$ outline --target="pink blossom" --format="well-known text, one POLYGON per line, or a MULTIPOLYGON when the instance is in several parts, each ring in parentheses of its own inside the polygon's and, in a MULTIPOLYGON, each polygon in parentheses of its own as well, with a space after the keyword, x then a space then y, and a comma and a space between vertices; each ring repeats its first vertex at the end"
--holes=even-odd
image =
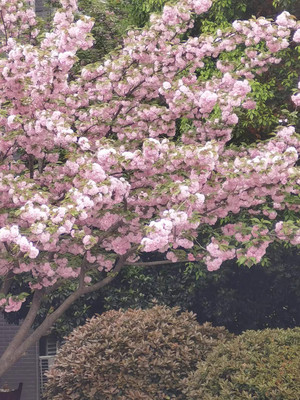
POLYGON ((0 240, 1 242, 8 241, 10 238, 11 234, 9 229, 5 228, 1 228, 0 231, 0 240))
POLYGON ((209 91, 204 91, 200 96, 199 102, 198 103, 202 113, 207 113, 211 112, 216 103, 218 99, 218 97, 216 93, 213 93, 209 91))
POLYGON ((214 259, 208 258, 207 260, 206 258, 206 263, 208 271, 214 271, 218 270, 223 262, 224 261, 220 258, 216 258, 214 259))
POLYGON ((251 90, 251 88, 248 81, 246 80, 242 81, 236 81, 233 87, 233 92, 234 94, 239 96, 243 96, 250 92, 251 90))
POLYGON ((86 245, 90 244, 91 236, 90 235, 86 235, 83 239, 84 240, 82 240, 84 245, 86 245))
POLYGON ((296 106, 300 106, 300 92, 292 96, 291 97, 292 100, 296 106))
POLYGON ((166 257, 167 259, 173 262, 177 262, 178 260, 178 259, 174 252, 169 252, 171 251, 167 252, 166 257))
POLYGON ((126 254, 126 253, 130 248, 130 242, 125 238, 124 238, 119 237, 112 240, 111 243, 112 248, 116 253, 121 255, 126 254))
POLYGON ((232 114, 230 115, 229 115, 226 121, 228 124, 233 125, 237 124, 238 122, 238 118, 236 114, 232 114))
POLYGON ((29 258, 34 259, 38 256, 39 252, 40 251, 36 248, 32 246, 31 245, 29 252, 29 258))
POLYGON ((22 305, 22 304, 25 300, 26 299, 20 300, 13 300, 13 298, 9 296, 8 303, 5 307, 5 312, 14 312, 19 311, 22 305))
POLYGON ((78 143, 80 147, 83 151, 89 150, 90 149, 90 145, 88 139, 84 137, 80 137, 82 138, 79 138, 78 143))
POLYGON ((191 261, 195 261, 196 260, 193 254, 189 253, 188 254, 188 260, 191 261))
POLYGON ((246 101, 242 104, 243 108, 248 109, 255 109, 256 106, 256 102, 251 100, 248 100, 246 101))
POLYGON ((275 232, 278 233, 280 232, 283 226, 283 221, 279 221, 281 222, 277 222, 275 226, 275 232))
POLYGON ((293 41, 297 42, 295 43, 300 43, 300 28, 296 30, 293 37, 293 41))
POLYGON ((212 1, 208 0, 192 0, 192 3, 194 7, 195 11, 197 14, 201 14, 207 11, 208 11, 212 4, 212 1))
POLYGON ((294 27, 296 25, 296 21, 294 19, 290 18, 291 16, 290 12, 284 11, 276 18, 275 22, 279 25, 290 28, 294 27))
POLYGON ((31 245, 27 239, 26 237, 21 237, 18 241, 18 245, 20 246, 20 250, 23 252, 25 252, 30 251, 31 247, 31 245))

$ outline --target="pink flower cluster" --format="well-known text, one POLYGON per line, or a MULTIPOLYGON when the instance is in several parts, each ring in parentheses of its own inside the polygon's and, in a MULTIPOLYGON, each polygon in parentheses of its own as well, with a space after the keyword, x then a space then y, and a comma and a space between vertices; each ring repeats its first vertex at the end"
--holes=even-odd
POLYGON ((294 94, 294 95, 291 96, 291 98, 295 105, 298 107, 300 106, 300 82, 299 80, 298 86, 299 92, 294 94))
POLYGON ((19 311, 22 305, 22 303, 26 300, 24 299, 20 300, 12 297, 8 297, 7 299, 5 298, 0 299, 0 309, 3 308, 5 312, 14 312, 19 311))
POLYGON ((208 254, 205 258, 206 266, 207 264, 207 269, 210 271, 214 271, 218 269, 224 261, 232 259, 236 256, 236 252, 234 248, 230 248, 229 244, 226 240, 222 240, 222 242, 218 242, 213 236, 211 243, 206 247, 208 254))
POLYGON ((19 246, 20 252, 28 254, 29 258, 33 259, 37 257, 39 253, 39 251, 34 245, 31 241, 30 243, 27 238, 19 233, 19 229, 17 225, 13 225, 9 227, 4 227, 0 229, 0 242, 9 244, 14 243, 19 246))
POLYGON ((169 247, 170 243, 173 243, 173 248, 182 247, 187 249, 193 247, 193 242, 181 236, 186 231, 197 229, 198 223, 191 223, 188 219, 186 212, 172 210, 163 211, 163 218, 157 221, 151 221, 149 225, 149 232, 147 236, 142 239, 141 244, 145 252, 156 251, 165 252, 169 247))

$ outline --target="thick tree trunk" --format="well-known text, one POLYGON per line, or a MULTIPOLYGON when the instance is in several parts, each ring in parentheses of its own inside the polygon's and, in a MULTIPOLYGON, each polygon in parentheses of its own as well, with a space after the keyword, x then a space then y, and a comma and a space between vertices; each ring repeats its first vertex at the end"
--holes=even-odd
POLYGON ((79 288, 69 296, 53 313, 49 314, 39 326, 31 333, 30 332, 33 323, 39 310, 41 302, 46 293, 45 290, 36 291, 34 295, 30 309, 26 317, 20 327, 17 333, 3 354, 0 359, 0 377, 6 373, 24 354, 32 345, 39 341, 40 338, 45 335, 53 325, 74 302, 83 295, 96 291, 109 284, 118 274, 124 265, 127 257, 133 251, 129 251, 125 256, 120 257, 111 273, 101 281, 91 286, 84 286, 84 278, 85 272, 83 267, 82 272, 79 278, 79 288))
POLYGON ((45 318, 42 324, 31 333, 28 335, 31 326, 38 311, 40 303, 39 304, 33 300, 29 313, 32 317, 34 316, 33 321, 28 328, 29 323, 28 314, 25 319, 17 333, 3 354, 0 359, 0 378, 8 370, 23 356, 25 352, 43 336, 44 336, 51 327, 62 314, 82 295, 81 290, 78 290, 68 297, 57 310, 45 318))

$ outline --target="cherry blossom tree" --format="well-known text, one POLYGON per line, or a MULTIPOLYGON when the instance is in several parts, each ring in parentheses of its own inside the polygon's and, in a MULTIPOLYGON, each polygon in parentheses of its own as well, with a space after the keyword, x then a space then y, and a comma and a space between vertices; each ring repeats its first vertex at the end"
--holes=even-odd
MULTIPOLYGON (((33 297, 29 310, 18 332, 1 358, 0 377, 34 343, 51 328, 55 322, 79 297, 104 287, 128 264, 145 265, 141 259, 143 253, 156 252, 161 254, 160 264, 187 260, 205 262, 209 271, 218 269, 224 261, 235 258, 249 266, 261 260, 269 244, 276 241, 287 242, 297 246, 300 242, 300 229, 296 214, 299 210, 299 169, 297 165, 300 142, 293 126, 279 127, 271 139, 248 146, 230 144, 232 130, 238 122, 239 110, 255 108, 255 103, 251 97, 251 83, 256 74, 264 73, 274 64, 280 63, 280 53, 292 41, 300 43, 300 24, 286 11, 273 22, 262 18, 246 21, 235 21, 229 29, 216 31, 214 35, 186 36, 193 23, 193 15, 209 11, 211 0, 183 0, 172 6, 166 5, 161 15, 153 15, 148 29, 128 32, 121 49, 110 54, 103 63, 84 66, 77 77, 72 71, 78 50, 90 48, 93 42, 90 32, 94 21, 77 13, 76 0, 61 0, 62 8, 56 11, 50 32, 39 32, 31 0, 0 0, 1 55, 0 62, 1 93, 0 168, 0 275, 2 283, 0 305, 5 312, 18 311, 29 294, 33 297), (44 299, 67 283, 75 289, 58 308, 51 310, 36 330, 30 330, 44 299), (215 74, 207 80, 199 73, 211 59, 216 60, 215 74), (244 56, 238 60, 229 56, 238 48, 244 48, 244 56), (16 292, 16 282, 22 282, 26 290, 16 292)), ((300 105, 299 90, 292 95, 295 107, 300 105)))

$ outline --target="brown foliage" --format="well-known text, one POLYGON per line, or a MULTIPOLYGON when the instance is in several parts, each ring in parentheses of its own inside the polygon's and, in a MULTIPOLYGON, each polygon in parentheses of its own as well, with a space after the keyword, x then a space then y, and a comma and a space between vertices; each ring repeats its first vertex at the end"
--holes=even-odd
POLYGON ((78 328, 69 336, 67 341, 58 354, 54 367, 50 372, 46 398, 53 400, 98 400, 102 399, 109 400, 117 399, 122 400, 185 399, 182 390, 181 380, 186 377, 190 371, 194 370, 198 361, 205 359, 207 355, 218 342, 227 340, 231 335, 223 328, 214 328, 209 324, 199 325, 195 320, 195 314, 185 312, 180 314, 178 308, 171 308, 156 306, 151 309, 145 310, 109 311, 88 321, 86 325, 78 328))

